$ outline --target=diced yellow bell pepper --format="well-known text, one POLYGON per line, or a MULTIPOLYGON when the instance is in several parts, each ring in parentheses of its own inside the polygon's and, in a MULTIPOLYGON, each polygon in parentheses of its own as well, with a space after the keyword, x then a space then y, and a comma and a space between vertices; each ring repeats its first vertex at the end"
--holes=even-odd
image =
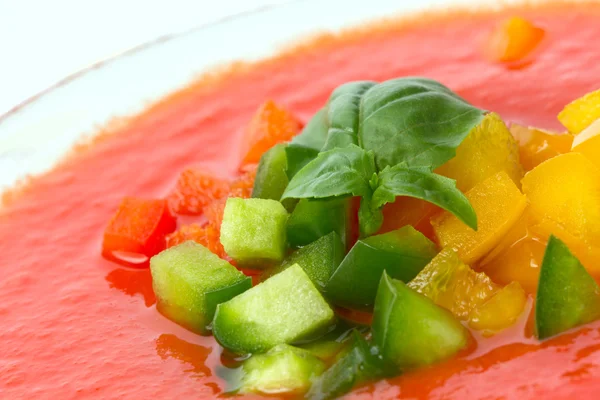
POLYGON ((525 307, 527 300, 526 293, 518 282, 512 282, 494 294, 484 303, 472 311, 469 317, 469 326, 474 329, 482 331, 483 336, 490 336, 514 324, 522 313, 525 307))
POLYGON ((573 135, 566 133, 556 133, 530 127, 527 127, 513 123, 510 128, 512 134, 519 144, 520 161, 525 171, 529 171, 544 161, 560 154, 570 152, 573 141, 573 135))
POLYGON ((600 170, 582 154, 576 153, 568 153, 553 158, 544 162, 526 174, 522 182, 523 190, 529 201, 531 214, 536 224, 551 220, 555 225, 571 235, 585 242, 596 246, 600 245, 600 170))
POLYGON ((514 281, 518 281, 528 294, 536 294, 540 266, 544 255, 547 239, 540 239, 533 234, 531 228, 532 221, 529 210, 527 207, 521 216, 496 247, 483 259, 479 263, 476 269, 484 272, 495 282, 502 285, 507 285, 514 281))
POLYGON ((580 133, 575 139, 572 150, 574 152, 580 153, 587 157, 591 161, 600 169, 600 119, 594 122, 580 133))
POLYGON ((522 60, 533 52, 543 39, 545 35, 545 31, 528 20, 521 17, 510 17, 503 21, 492 31, 487 44, 486 52, 493 61, 506 62, 514 62, 522 60))
POLYGON ((478 273, 462 262, 454 250, 450 248, 444 248, 413 280, 408 283, 409 287, 423 294, 439 305, 449 310, 460 319, 467 320, 471 311, 491 297, 500 287, 492 282, 484 273, 478 273))
POLYGON ((462 260, 468 264, 472 264, 479 260, 500 243, 504 236, 521 216, 526 205, 526 198, 517 187, 506 172, 502 171, 488 178, 471 189, 466 194, 476 213, 478 220, 478 230, 474 231, 449 212, 445 212, 431 220, 438 241, 443 248, 449 246, 455 249, 462 260))
POLYGON ((600 247, 597 243, 593 244, 574 235, 569 232, 555 222, 547 219, 531 227, 531 232, 546 243, 551 234, 556 236, 568 246, 570 250, 593 276, 600 279, 600 247))
POLYGON ((534 222, 528 206, 519 220, 496 247, 478 264, 477 269, 483 271, 495 282, 502 285, 506 285, 514 281, 519 282, 525 291, 530 294, 536 294, 540 269, 549 235, 553 234, 563 241, 580 260, 590 273, 600 278, 600 248, 589 244, 567 232, 553 221, 547 219, 540 222, 534 222))
MULTIPOLYGON (((493 249, 483 258, 478 263, 479 267, 485 265, 488 261, 493 259, 511 247, 517 242, 527 237, 529 233, 528 229, 530 220, 529 222, 528 212, 526 207, 521 216, 507 232, 493 249)), ((480 267, 475 269, 481 269, 480 267)))
POLYGON ((587 94, 582 97, 577 99, 566 105, 562 111, 558 115, 559 121, 572 133, 576 135, 578 134, 586 128, 593 122, 600 118, 600 90, 595 91, 587 94))
POLYGON ((504 285, 514 281, 519 282, 525 291, 530 294, 536 294, 540 269, 546 246, 546 241, 533 237, 525 237, 510 246, 493 258, 486 261, 479 266, 493 281, 499 284, 504 285))
POLYGON ((519 159, 519 146, 500 117, 494 113, 489 113, 478 126, 473 129, 456 150, 456 156, 435 171, 440 174, 456 180, 457 186, 461 191, 466 192, 485 179, 501 171, 505 171, 515 184, 520 187, 520 181, 523 175, 523 171, 519 159))

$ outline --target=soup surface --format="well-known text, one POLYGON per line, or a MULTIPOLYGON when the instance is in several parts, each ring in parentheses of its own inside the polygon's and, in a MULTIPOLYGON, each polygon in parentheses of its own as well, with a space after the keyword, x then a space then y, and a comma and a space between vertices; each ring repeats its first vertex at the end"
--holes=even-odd
MULTIPOLYGON (((53 171, 32 181, 31 185, 8 201, 0 215, 0 344, 0 390, 2 398, 208 398, 222 393, 226 384, 216 373, 222 352, 213 338, 194 335, 164 318, 156 311, 149 270, 125 269, 101 258, 99 249, 104 228, 123 196, 164 198, 185 166, 198 165, 227 177, 236 170, 240 160, 239 143, 243 129, 261 102, 272 98, 306 121, 326 100, 332 89, 346 81, 367 79, 380 81, 399 76, 420 75, 441 81, 475 105, 499 113, 505 120, 552 129, 561 129, 555 116, 567 102, 599 87, 600 55, 596 44, 600 31, 600 6, 551 5, 540 8, 523 8, 494 13, 428 15, 320 39, 257 65, 232 67, 216 79, 201 81, 159 103, 115 132, 71 156, 53 171), (526 17, 547 32, 543 43, 525 63, 509 66, 487 60, 484 49, 489 32, 499 20, 515 14, 526 17)), ((356 389, 349 397, 364 399, 397 397, 475 399, 490 398, 591 398, 600 385, 600 322, 539 344, 531 336, 525 319, 511 329, 481 343, 470 353, 439 365, 356 389)))

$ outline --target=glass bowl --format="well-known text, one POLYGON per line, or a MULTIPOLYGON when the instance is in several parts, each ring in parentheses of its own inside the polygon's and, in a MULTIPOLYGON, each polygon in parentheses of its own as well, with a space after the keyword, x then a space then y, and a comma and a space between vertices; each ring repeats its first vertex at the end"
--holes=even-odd
MULTIPOLYGON (((252 62, 274 55, 284 46, 288 46, 296 41, 321 32, 334 32, 384 18, 394 18, 429 9, 439 9, 456 5, 473 7, 470 0, 373 0, 366 2, 335 0, 308 0, 293 2, 237 16, 181 34, 149 42, 119 56, 77 73, 31 99, 0 118, 0 192, 28 175, 44 173, 68 153, 75 143, 96 132, 115 118, 135 115, 162 98, 186 86, 203 74, 221 65, 240 60, 252 62)), ((106 290, 120 289, 112 284, 120 279, 129 280, 134 272, 119 268, 110 271, 104 279, 112 286, 106 290)), ((476 5, 486 7, 524 2, 528 0, 483 0, 476 5)), ((141 316, 145 325, 154 326, 157 314, 153 308, 141 316)), ((97 276, 100 281, 107 271, 99 270, 88 276, 88 282, 97 276)), ((38 235, 46 243, 52 242, 48 237, 38 235)), ((213 363, 219 355, 216 351, 211 357, 213 363)), ((162 358, 161 348, 157 343, 156 350, 162 358)), ((151 281, 146 271, 146 284, 151 281)), ((95 256, 100 259, 99 251, 95 256)))
MULTIPOLYGON (((240 60, 253 61, 274 55, 279 49, 301 38, 320 32, 335 32, 370 21, 430 9, 437 9, 449 6, 472 4, 467 0, 373 0, 366 2, 351 2, 340 0, 310 0, 291 2, 228 18, 215 23, 199 27, 188 32, 151 41, 114 58, 103 61, 85 70, 76 73, 37 95, 0 117, 0 192, 10 187, 26 175, 38 174, 52 167, 78 141, 87 135, 91 135, 100 127, 115 117, 136 114, 157 100, 187 85, 200 75, 217 66, 240 60)), ((488 6, 501 3, 496 0, 485 0, 477 3, 488 6)), ((502 4, 518 2, 503 0, 502 4)))

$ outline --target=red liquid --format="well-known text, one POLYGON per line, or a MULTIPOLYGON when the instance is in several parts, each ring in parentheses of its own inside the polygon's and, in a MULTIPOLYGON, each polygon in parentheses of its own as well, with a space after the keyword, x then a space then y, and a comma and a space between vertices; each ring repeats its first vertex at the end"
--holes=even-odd
MULTIPOLYGON (((548 128, 560 128, 555 116, 565 103, 598 87, 600 80, 600 9, 596 7, 554 6, 531 11, 520 10, 491 15, 427 16, 405 24, 388 25, 335 38, 326 38, 281 57, 250 68, 241 67, 208 84, 201 82, 175 95, 136 118, 120 132, 75 155, 48 174, 39 178, 0 215, 0 398, 149 398, 200 399, 220 394, 224 385, 211 368, 219 363, 220 350, 212 338, 195 336, 156 313, 149 272, 123 269, 103 259, 99 254, 103 229, 123 196, 164 197, 183 169, 193 163, 229 173, 238 168, 238 142, 243 128, 259 105, 268 98, 287 106, 305 120, 324 102, 332 88, 343 82, 358 79, 382 80, 405 75, 422 75, 441 81, 478 106, 499 112, 505 119, 548 128), (525 16, 546 30, 545 42, 529 63, 515 70, 485 60, 481 48, 489 31, 500 18, 515 14, 525 16)), ((387 398, 396 396, 465 399, 488 398, 593 398, 600 385, 600 323, 541 344, 525 337, 522 326, 482 344, 473 353, 441 365, 355 390, 355 398, 387 398)))

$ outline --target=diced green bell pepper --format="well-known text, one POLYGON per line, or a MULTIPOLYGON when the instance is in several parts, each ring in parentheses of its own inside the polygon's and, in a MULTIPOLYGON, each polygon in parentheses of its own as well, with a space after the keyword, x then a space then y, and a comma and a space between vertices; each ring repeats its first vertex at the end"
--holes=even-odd
POLYGON ((269 272, 271 276, 278 273, 293 265, 297 264, 301 266, 315 285, 319 291, 323 291, 332 273, 337 267, 343 259, 345 253, 345 249, 340 237, 336 232, 331 232, 310 244, 297 250, 285 259, 282 265, 269 272))
POLYGON ((287 168, 286 144, 277 144, 262 155, 257 171, 252 192, 252 198, 270 199, 279 201, 283 193, 289 182, 286 172, 287 168))
POLYGON ((332 359, 342 350, 344 346, 344 342, 340 342, 332 340, 317 340, 298 346, 310 352, 313 355, 324 361, 328 361, 332 359))
POLYGON ((251 278, 247 277, 226 261, 220 258, 201 245, 192 241, 189 241, 168 249, 151 258, 150 265, 154 290, 157 300, 157 309, 168 318, 192 331, 203 334, 207 333, 207 327, 211 322, 218 304, 228 300, 243 292, 251 287, 251 278))
POLYGON ((407 287, 402 281, 392 279, 384 271, 378 291, 374 309, 372 329, 374 343, 380 350, 382 358, 387 364, 402 370, 406 370, 432 364, 449 358, 468 345, 469 335, 465 327, 447 310, 438 306, 426 297, 407 287))
POLYGON ((220 240, 227 254, 242 266, 257 268, 263 268, 281 262, 284 258, 286 247, 286 226, 288 214, 284 207, 278 201, 267 199, 252 199, 228 198, 224 211, 220 240))
POLYGON ((434 244, 417 230, 407 225, 397 230, 357 241, 336 270, 335 270, 325 288, 326 296, 336 304, 347 307, 360 309, 369 308, 374 304, 376 294, 383 271, 387 271, 391 277, 407 282, 414 278, 421 270, 436 254, 436 248, 434 244))
POLYGON ((213 324, 213 335, 225 347, 236 353, 256 353, 264 352, 279 344, 292 343, 325 331, 334 322, 334 313, 305 272, 298 265, 294 265, 229 301, 218 305, 213 324))
POLYGON ((319 200, 301 199, 290 216, 287 226, 287 236, 289 244, 293 247, 301 247, 307 245, 332 232, 336 232, 340 237, 345 246, 346 245, 350 227, 350 198, 319 200))
POLYGON ((336 362, 319 377, 314 382, 306 397, 308 399, 321 400, 332 399, 342 395, 349 391, 357 384, 372 379, 383 376, 383 372, 382 363, 374 353, 367 342, 357 331, 352 332, 352 341, 347 350, 342 353, 336 362))
POLYGON ((537 293, 535 316, 536 332, 539 339, 544 339, 558 334, 572 328, 600 319, 600 288, 584 267, 563 242, 554 236, 550 236, 541 267, 537 293))
POLYGON ((298 344, 299 347, 309 351, 314 355, 327 362, 331 360, 345 348, 348 341, 352 337, 352 333, 356 331, 360 333, 365 333, 369 330, 369 326, 356 325, 340 319, 338 319, 335 328, 318 339, 306 343, 298 344))
POLYGON ((266 353, 254 355, 245 361, 242 366, 241 386, 238 393, 246 393, 298 395, 305 393, 310 388, 312 380, 326 369, 324 362, 307 351, 284 343, 273 348, 266 353))

